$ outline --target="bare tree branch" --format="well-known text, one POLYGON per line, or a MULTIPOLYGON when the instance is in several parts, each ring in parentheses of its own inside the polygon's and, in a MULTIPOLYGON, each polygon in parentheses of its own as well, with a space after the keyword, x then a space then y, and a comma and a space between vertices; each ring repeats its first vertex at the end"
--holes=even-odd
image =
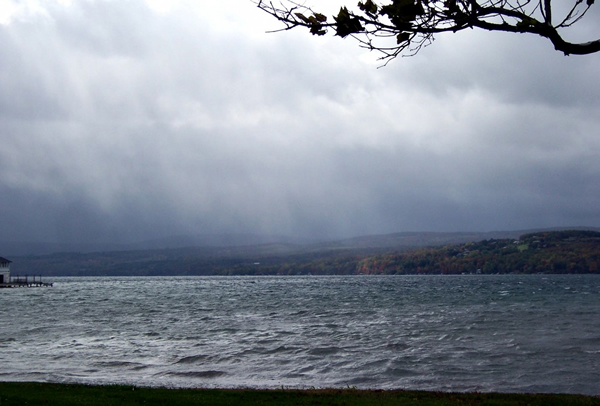
POLYGON ((580 55, 591 54, 600 51, 600 39, 579 43, 572 43, 565 40, 559 31, 569 27, 580 21, 594 4, 594 0, 573 0, 573 5, 560 19, 556 18, 552 5, 552 0, 389 0, 378 2, 371 0, 359 1, 355 11, 342 6, 338 14, 330 18, 305 5, 292 0, 282 0, 274 4, 271 0, 251 0, 262 10, 279 20, 285 26, 277 31, 283 31, 305 26, 313 35, 325 35, 332 30, 339 37, 351 37, 357 40, 361 47, 380 52, 385 63, 401 55, 409 56, 415 54, 434 40, 434 35, 446 32, 455 32, 470 28, 479 28, 484 30, 534 34, 546 38, 553 44, 555 49, 567 55, 573 54, 580 55), (561 22, 553 25, 555 19, 561 22))

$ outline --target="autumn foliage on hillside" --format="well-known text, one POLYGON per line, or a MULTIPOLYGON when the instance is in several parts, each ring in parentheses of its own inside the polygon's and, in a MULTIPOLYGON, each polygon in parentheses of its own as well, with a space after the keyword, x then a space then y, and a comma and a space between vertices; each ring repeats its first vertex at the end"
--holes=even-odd
POLYGON ((519 240, 486 240, 474 243, 418 250, 410 253, 376 255, 365 258, 358 263, 357 273, 362 274, 472 274, 521 273, 598 273, 600 265, 600 233, 592 231, 560 231, 558 232, 544 232, 522 235, 519 240))
POLYGON ((359 274, 378 275, 453 274, 555 273, 600 273, 600 232, 590 231, 554 231, 522 235, 519 239, 490 239, 477 242, 417 249, 413 247, 399 246, 387 252, 353 248, 310 251, 282 254, 267 246, 228 248, 224 254, 221 249, 197 248, 168 250, 95 253, 62 253, 45 256, 15 258, 14 275, 74 276, 160 276, 239 275, 354 275, 359 274))

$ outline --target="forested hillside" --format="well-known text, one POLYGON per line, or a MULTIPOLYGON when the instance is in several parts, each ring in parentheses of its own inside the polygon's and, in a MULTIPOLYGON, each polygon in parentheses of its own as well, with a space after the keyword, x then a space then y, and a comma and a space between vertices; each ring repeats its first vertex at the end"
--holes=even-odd
POLYGON ((410 253, 374 255, 359 261, 357 272, 363 274, 453 274, 472 273, 485 274, 508 273, 598 273, 600 262, 600 233, 593 231, 560 231, 556 232, 542 232, 523 235, 517 240, 504 239, 496 240, 485 240, 480 242, 418 250, 410 253))
POLYGON ((315 250, 283 245, 266 245, 247 247, 211 248, 194 248, 171 250, 154 250, 99 253, 66 253, 43 256, 22 257, 14 260, 14 274, 54 276, 115 276, 119 275, 138 276, 165 275, 274 275, 431 274, 558 273, 600 273, 600 232, 572 230, 565 231, 537 232, 523 235, 517 239, 488 239, 477 242, 422 248, 407 247, 368 249, 331 249, 315 250))

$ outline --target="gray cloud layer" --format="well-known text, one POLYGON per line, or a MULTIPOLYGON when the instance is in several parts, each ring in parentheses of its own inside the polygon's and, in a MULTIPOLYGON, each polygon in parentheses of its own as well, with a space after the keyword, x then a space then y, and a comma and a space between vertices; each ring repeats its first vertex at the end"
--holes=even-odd
MULTIPOLYGON (((443 36, 416 57, 400 59, 381 69, 349 39, 315 38, 302 31, 265 35, 264 30, 277 27, 248 2, 223 1, 218 4, 182 5, 161 14, 141 1, 74 1, 70 4, 43 2, 43 10, 17 16, 0 27, 0 212, 4 240, 87 241, 136 240, 174 234, 214 232, 251 232, 311 236, 337 236, 406 231, 490 230, 575 225, 600 226, 600 116, 600 55, 564 58, 543 40, 516 35, 472 32, 443 36)), ((592 34, 600 17, 597 12, 585 20, 573 35, 592 34)))

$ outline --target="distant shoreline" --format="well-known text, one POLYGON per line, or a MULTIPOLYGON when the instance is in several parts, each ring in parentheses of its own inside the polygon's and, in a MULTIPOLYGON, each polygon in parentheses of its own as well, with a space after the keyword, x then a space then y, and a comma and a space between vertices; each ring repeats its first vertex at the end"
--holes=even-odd
POLYGON ((333 404, 356 405, 479 405, 483 404, 506 405, 534 404, 539 405, 600 405, 600 397, 574 394, 522 394, 500 393, 470 393, 388 390, 328 389, 280 389, 276 390, 258 389, 184 389, 152 388, 127 385, 94 385, 55 383, 17 382, 0 382, 0 402, 3 406, 28 404, 93 406, 128 405, 158 405, 165 404, 188 405, 285 405, 329 405, 333 404))

